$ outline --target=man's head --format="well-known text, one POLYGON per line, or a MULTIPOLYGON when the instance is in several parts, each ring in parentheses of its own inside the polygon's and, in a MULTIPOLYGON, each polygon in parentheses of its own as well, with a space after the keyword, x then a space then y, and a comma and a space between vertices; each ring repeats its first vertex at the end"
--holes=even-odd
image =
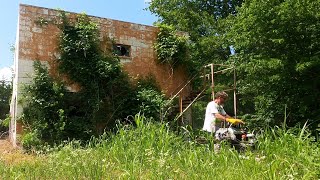
POLYGON ((221 105, 224 104, 228 97, 228 94, 226 92, 222 91, 218 92, 215 94, 215 100, 214 100, 217 104, 221 105))

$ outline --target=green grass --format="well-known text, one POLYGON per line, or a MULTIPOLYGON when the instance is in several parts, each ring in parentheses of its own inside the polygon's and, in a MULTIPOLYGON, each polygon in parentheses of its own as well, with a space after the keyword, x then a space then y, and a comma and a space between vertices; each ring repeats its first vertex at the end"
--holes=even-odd
POLYGON ((171 132, 165 124, 157 124, 148 122, 142 117, 136 116, 137 127, 132 127, 128 126, 119 128, 119 132, 115 135, 104 135, 96 139, 92 139, 90 143, 85 147, 81 147, 77 141, 70 142, 46 154, 41 156, 32 162, 29 161, 13 165, 4 164, 4 162, 0 163, 0 175, 1 179, 240 179, 318 179, 320 176, 320 151, 319 144, 311 141, 304 130, 299 131, 302 134, 297 133, 292 130, 284 130, 280 128, 266 131, 259 139, 258 150, 241 154, 224 146, 221 152, 217 154, 213 152, 211 144, 201 145, 197 144, 192 141, 188 142, 181 137, 171 132))

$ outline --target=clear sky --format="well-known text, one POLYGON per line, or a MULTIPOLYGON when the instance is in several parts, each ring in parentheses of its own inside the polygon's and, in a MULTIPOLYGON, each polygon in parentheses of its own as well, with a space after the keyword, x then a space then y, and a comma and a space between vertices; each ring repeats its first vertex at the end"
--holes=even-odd
POLYGON ((38 6, 55 9, 58 8, 68 11, 75 12, 79 13, 84 12, 90 15, 114 19, 131 22, 148 25, 152 25, 156 20, 157 18, 148 11, 143 9, 148 6, 149 0, 1 0, 0 11, 0 22, 1 26, 0 31, 0 79, 6 78, 10 72, 9 67, 13 65, 13 55, 9 47, 15 43, 17 25, 19 4, 25 4, 38 6))

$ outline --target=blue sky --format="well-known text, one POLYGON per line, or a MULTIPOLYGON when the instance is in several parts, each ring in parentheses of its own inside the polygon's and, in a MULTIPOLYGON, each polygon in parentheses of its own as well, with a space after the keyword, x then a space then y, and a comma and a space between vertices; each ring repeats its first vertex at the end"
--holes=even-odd
POLYGON ((109 18, 114 19, 131 22, 148 25, 151 25, 158 19, 148 11, 144 10, 148 5, 149 0, 1 0, 2 5, 0 7, 0 23, 2 26, 0 29, 0 79, 7 78, 10 73, 9 67, 13 65, 13 56, 10 50, 10 46, 15 43, 18 15, 19 4, 26 4, 50 8, 59 8, 68 11, 75 12, 79 13, 84 12, 90 15, 109 18))

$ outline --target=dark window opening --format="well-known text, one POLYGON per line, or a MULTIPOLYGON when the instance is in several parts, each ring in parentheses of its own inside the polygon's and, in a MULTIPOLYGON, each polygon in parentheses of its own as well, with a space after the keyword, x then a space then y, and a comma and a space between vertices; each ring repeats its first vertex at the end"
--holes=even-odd
POLYGON ((115 44, 113 49, 115 54, 119 56, 131 57, 130 56, 130 46, 126 45, 122 45, 118 44, 116 46, 115 44))

